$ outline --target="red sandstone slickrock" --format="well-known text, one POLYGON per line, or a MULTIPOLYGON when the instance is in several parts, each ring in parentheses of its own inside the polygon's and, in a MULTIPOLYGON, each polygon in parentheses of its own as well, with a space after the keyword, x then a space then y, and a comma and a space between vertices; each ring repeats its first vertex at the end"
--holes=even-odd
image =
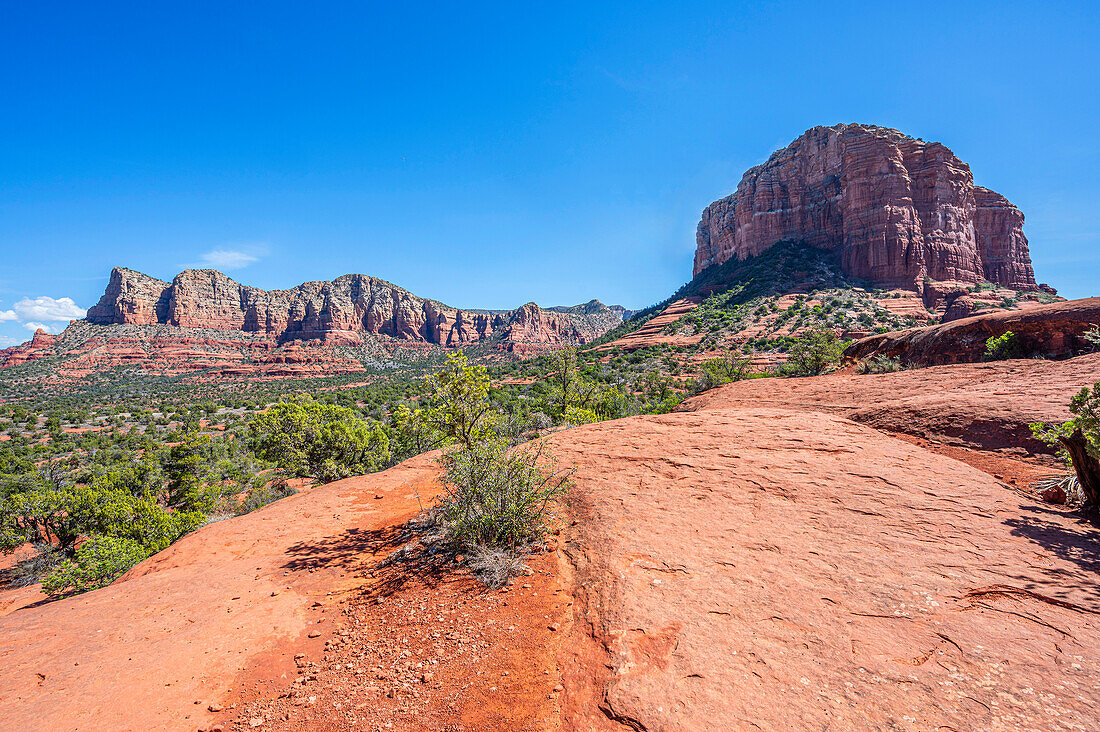
POLYGON ((817 248, 836 251, 845 274, 881 285, 922 288, 925 279, 971 283, 988 281, 1017 290, 1037 290, 1023 225, 1024 215, 1002 195, 974 184, 970 168, 941 143, 919 140, 892 129, 860 124, 840 124, 829 127, 814 127, 759 166, 747 170, 735 193, 706 207, 698 227, 694 274, 731 259, 756 255, 782 240, 802 240, 817 248))

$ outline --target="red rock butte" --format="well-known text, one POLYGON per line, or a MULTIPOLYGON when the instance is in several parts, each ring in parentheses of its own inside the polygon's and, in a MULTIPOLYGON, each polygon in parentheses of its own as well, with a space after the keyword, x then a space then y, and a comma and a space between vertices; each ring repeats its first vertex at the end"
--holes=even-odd
POLYGON ((971 169, 943 144, 915 139, 893 129, 861 124, 840 124, 828 127, 814 127, 759 166, 747 170, 734 193, 709 205, 698 224, 694 274, 731 259, 756 255, 780 241, 803 241, 812 246, 836 252, 845 274, 883 286, 922 290, 925 279, 974 283, 986 281, 1017 290, 1037 290, 1021 212, 1002 195, 974 184, 971 169))
POLYGON ((288 290, 268 291, 240 284, 216 270, 185 270, 168 283, 126 268, 114 268, 104 295, 87 313, 87 322, 104 325, 164 325, 266 334, 281 340, 319 340, 359 344, 364 334, 387 336, 397 340, 455 346, 498 338, 512 342, 557 344, 590 342, 622 321, 625 311, 619 306, 608 307, 596 300, 570 308, 541 308, 532 302, 511 311, 461 310, 413 294, 382 279, 352 273, 330 281, 307 282, 288 290))

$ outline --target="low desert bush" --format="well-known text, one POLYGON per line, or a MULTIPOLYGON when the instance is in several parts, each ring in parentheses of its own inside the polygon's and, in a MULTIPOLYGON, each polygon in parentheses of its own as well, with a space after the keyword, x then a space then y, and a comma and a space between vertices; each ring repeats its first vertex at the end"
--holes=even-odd
POLYGON ((510 450, 507 438, 494 436, 470 445, 452 448, 442 455, 444 493, 435 509, 436 519, 443 529, 445 542, 457 550, 490 549, 506 549, 516 553, 544 536, 548 528, 553 501, 565 491, 571 471, 555 470, 544 441, 522 444, 510 450))
POLYGON ((1048 494, 1064 497, 1064 501, 1053 501, 1057 502, 1063 502, 1067 505, 1079 505, 1084 503, 1084 496, 1082 492, 1076 474, 1045 479, 1037 482, 1031 488, 1045 498, 1048 494))
POLYGON ((510 579, 523 573, 527 569, 519 552, 504 548, 478 546, 473 548, 467 563, 470 572, 486 586, 495 589, 506 585, 510 579))
POLYGON ((15 563, 6 573, 7 582, 13 587, 28 587, 41 581, 43 577, 57 567, 63 560, 63 554, 51 545, 42 543, 34 545, 34 554, 15 563))
POLYGON ((890 373, 900 371, 904 369, 904 367, 899 359, 893 358, 883 355, 877 355, 860 362, 856 368, 856 373, 861 374, 873 374, 890 373))
POLYGON ((1083 338, 1090 351, 1100 351, 1100 324, 1096 324, 1083 333, 1083 338))
POLYGON ((599 417, 593 410, 572 405, 565 408, 563 416, 563 422, 568 425, 577 426, 585 424, 590 424, 599 421, 599 417))
POLYGON ((236 515, 242 515, 258 509, 275 501, 297 493, 296 489, 289 486, 285 480, 277 480, 271 483, 265 479, 256 481, 246 494, 243 500, 235 509, 236 515))
POLYGON ((360 419, 350 408, 316 402, 307 396, 278 403, 265 413, 259 414, 252 420, 250 427, 250 443, 257 457, 277 464, 285 476, 306 477, 325 482, 375 471, 388 464, 391 454, 389 439, 379 423, 360 419))

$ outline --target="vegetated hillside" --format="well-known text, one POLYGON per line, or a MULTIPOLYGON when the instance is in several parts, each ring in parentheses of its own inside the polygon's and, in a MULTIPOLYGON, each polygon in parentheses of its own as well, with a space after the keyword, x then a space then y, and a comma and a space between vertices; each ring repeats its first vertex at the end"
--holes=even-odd
POLYGON ((668 344, 682 351, 738 350, 750 354, 782 355, 796 333, 810 327, 827 327, 847 339, 901 329, 942 319, 950 303, 965 293, 974 311, 1024 308, 1058 299, 1049 293, 1015 291, 985 283, 943 288, 955 297, 949 299, 931 284, 922 295, 907 289, 883 290, 844 274, 834 253, 799 242, 780 242, 756 255, 708 267, 665 301, 638 312, 593 344, 600 348, 636 348, 668 344), (647 339, 626 340, 628 336, 667 311, 674 302, 689 304, 647 339))

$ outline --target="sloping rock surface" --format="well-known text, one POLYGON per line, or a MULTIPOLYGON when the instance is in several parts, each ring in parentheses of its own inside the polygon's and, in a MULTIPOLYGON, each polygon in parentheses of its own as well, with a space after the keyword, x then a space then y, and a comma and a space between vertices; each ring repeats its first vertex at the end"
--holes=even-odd
POLYGON ((1023 214, 1001 195, 974 185, 970 168, 942 144, 915 139, 892 129, 856 123, 812 128, 761 165, 746 171, 735 193, 707 206, 698 225, 694 275, 730 259, 756 255, 780 241, 803 241, 818 248, 836 251, 845 274, 881 285, 921 289, 925 279, 971 283, 989 281, 1017 290, 1037 290, 1023 226, 1023 214))
POLYGON ((626 351, 666 344, 674 346, 692 346, 702 340, 702 335, 684 336, 665 332, 668 327, 696 308, 703 298, 692 297, 677 300, 669 304, 661 313, 650 319, 642 326, 618 339, 596 347, 597 352, 620 348, 626 351))
POLYGON ((560 459, 578 464, 576 532, 567 549, 576 567, 576 626, 565 659, 588 639, 607 650, 607 667, 579 660, 564 671, 578 703, 566 706, 567 727, 652 730, 749 729, 1090 729, 1100 723, 1100 649, 1099 530, 1062 512, 1009 491, 985 473, 832 415, 753 407, 635 418, 572 430, 555 441, 560 459))
POLYGON ((886 355, 916 365, 934 365, 980 361, 985 353, 987 339, 1011 331, 1018 337, 1021 355, 1063 358, 1093 350, 1094 346, 1082 338, 1085 332, 1100 324, 1100 297, 1090 298, 1033 306, 1028 309, 986 313, 955 319, 939 324, 868 336, 850 345, 845 354, 849 358, 861 359, 876 355, 886 355))

